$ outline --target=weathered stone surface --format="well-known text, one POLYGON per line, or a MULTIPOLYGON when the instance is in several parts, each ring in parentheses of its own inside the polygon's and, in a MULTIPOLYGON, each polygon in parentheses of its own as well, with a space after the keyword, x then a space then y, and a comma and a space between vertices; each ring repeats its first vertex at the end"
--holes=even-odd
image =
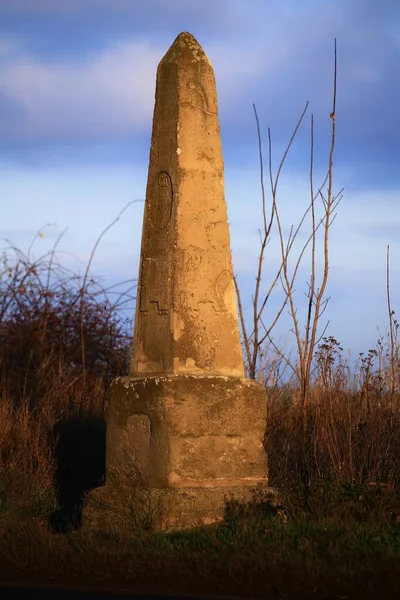
POLYGON ((132 358, 130 375, 195 373, 222 374, 242 377, 244 373, 240 342, 224 188, 223 163, 214 74, 210 62, 193 36, 185 32, 180 34, 158 65, 150 160, 143 224, 141 256, 132 358))
POLYGON ((107 481, 111 482, 116 474, 131 482, 154 488, 205 488, 267 485, 267 462, 263 442, 266 426, 266 400, 264 387, 251 380, 229 377, 201 377, 190 375, 138 378, 123 377, 115 379, 110 387, 106 406, 107 430, 107 481))
POLYGON ((155 488, 131 487, 120 477, 113 486, 109 485, 93 490, 86 499, 84 510, 83 528, 88 531, 99 530, 122 537, 131 538, 149 531, 175 531, 215 525, 237 514, 237 505, 245 509, 250 506, 257 512, 257 506, 268 504, 271 514, 280 514, 274 507, 275 490, 265 487, 242 487, 186 488, 155 488), (257 489, 262 491, 263 497, 270 495, 270 500, 264 500, 252 492, 257 489))
POLYGON ((129 535, 140 525, 158 530, 184 529, 217 522, 223 519, 228 501, 250 502, 253 488, 267 489, 267 459, 263 444, 266 426, 266 392, 263 386, 244 377, 231 258, 227 210, 224 194, 223 166, 214 75, 210 63, 196 40, 189 33, 181 33, 160 63, 158 70, 151 151, 143 226, 140 269, 130 376, 116 379, 110 386, 106 404, 107 439, 106 458, 106 486, 89 494, 83 509, 84 527, 124 531, 129 535))

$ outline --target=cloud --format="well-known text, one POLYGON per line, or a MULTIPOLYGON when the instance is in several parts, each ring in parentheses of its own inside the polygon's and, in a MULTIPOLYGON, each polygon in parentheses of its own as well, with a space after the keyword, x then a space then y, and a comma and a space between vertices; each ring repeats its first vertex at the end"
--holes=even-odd
MULTIPOLYGON (((0 238, 8 237, 20 248, 26 252, 38 230, 47 222, 57 222, 57 227, 44 230, 45 236, 34 243, 33 254, 37 258, 53 247, 56 238, 64 229, 68 230, 59 247, 61 264, 75 271, 83 272, 97 238, 131 199, 144 199, 146 185, 147 167, 110 167, 69 166, 28 170, 20 167, 2 167, 0 162, 1 197, 6 208, 6 215, 0 227, 0 238)), ((330 332, 345 345, 361 351, 375 342, 377 325, 386 324, 385 277, 386 244, 391 246, 392 296, 394 311, 400 302, 400 290, 396 257, 399 249, 397 228, 380 231, 390 217, 393 224, 400 223, 399 192, 378 188, 367 191, 348 190, 338 210, 338 216, 331 229, 330 244, 330 268, 327 294, 333 298, 325 319, 331 319, 330 332), (371 234, 371 223, 383 236, 371 234)), ((258 170, 228 166, 226 172, 226 191, 234 265, 243 294, 243 300, 247 313, 251 312, 251 295, 254 291, 259 243, 257 230, 262 224, 262 211, 258 170)), ((120 220, 106 233, 96 251, 92 274, 107 276, 107 285, 137 276, 144 202, 138 202, 127 209, 120 220)), ((290 170, 285 171, 277 194, 282 224, 286 232, 292 224, 296 224, 308 202, 309 194, 307 170, 302 179, 290 170)), ((279 266, 279 251, 277 233, 274 227, 273 238, 268 246, 264 263, 263 290, 267 289, 279 266)), ((309 279, 309 254, 297 278, 296 300, 303 309, 306 283, 309 279)), ((273 318, 281 296, 278 286, 267 309, 266 318, 273 318)), ((276 335, 284 334, 291 326, 286 316, 275 330, 276 335)), ((298 248, 305 239, 303 235, 292 255, 296 258, 298 248)), ((308 220, 304 227, 305 236, 311 230, 308 220)), ((319 244, 317 261, 321 261, 321 248, 319 244)))
MULTIPOLYGON (((306 0, 300 4, 293 0, 276 4, 253 0, 250 11, 245 0, 214 1, 203 5, 201 1, 166 3, 162 0, 126 2, 122 0, 95 0, 64 2, 17 1, 9 4, 0 1, 0 13, 14 14, 14 20, 4 21, 9 30, 9 40, 3 36, 3 52, 0 46, 0 152, 17 158, 29 154, 34 157, 59 156, 59 160, 92 160, 94 147, 103 147, 104 161, 132 159, 132 147, 142 144, 146 155, 154 101, 155 76, 157 64, 180 29, 187 29, 196 35, 213 64, 216 75, 224 149, 240 163, 254 161, 255 129, 252 102, 256 104, 266 146, 267 127, 271 126, 275 152, 280 154, 306 101, 310 100, 310 112, 314 113, 316 160, 329 142, 333 71, 333 38, 338 40, 337 165, 353 166, 352 177, 365 186, 376 185, 384 169, 387 186, 396 179, 398 171, 396 152, 399 144, 400 116, 400 83, 397 75, 400 47, 396 17, 399 6, 391 0, 338 0, 334 1, 306 0), (24 18, 29 20, 32 36, 16 37, 24 18), (43 11, 49 20, 29 18, 29 11, 43 11), (44 22, 54 28, 54 36, 44 35, 44 22), (90 13, 92 26, 89 31, 82 14, 90 13), (59 13, 71 10, 70 19, 59 13), (132 145, 126 153, 123 142, 132 145), (67 146, 76 150, 66 155, 67 146)), ((291 157, 301 166, 308 158, 308 126, 300 132, 291 157)))
POLYGON ((155 70, 159 53, 156 48, 140 41, 129 44, 118 44, 112 50, 102 53, 93 60, 84 61, 80 64, 46 64, 23 54, 8 61, 3 60, 0 66, 0 93, 7 101, 16 103, 23 115, 23 126, 16 120, 10 123, 4 120, 1 125, 2 133, 10 138, 24 136, 37 139, 56 138, 106 137, 113 133, 121 133, 148 126, 152 110, 151 100, 154 88, 155 70))
POLYGON ((103 0, 68 0, 68 2, 61 2, 50 0, 0 0, 0 15, 2 23, 18 30, 21 23, 29 23, 30 33, 36 28, 43 28, 44 23, 51 26, 52 33, 57 32, 57 40, 70 39, 72 34, 75 42, 80 36, 89 37, 102 35, 105 39, 124 31, 129 36, 146 34, 147 39, 153 39, 167 31, 174 36, 182 30, 198 30, 204 28, 216 34, 229 26, 231 19, 231 1, 197 0, 175 0, 171 1, 161 0, 103 0))
MULTIPOLYGON (((65 141, 72 139, 106 139, 112 136, 124 136, 150 129, 153 110, 156 68, 166 49, 140 40, 130 43, 120 43, 107 50, 83 60, 79 64, 64 62, 60 64, 42 61, 31 57, 24 52, 16 53, 17 43, 6 44, 2 54, 0 49, 0 97, 19 110, 18 118, 0 120, 0 129, 3 138, 11 140, 28 138, 39 140, 57 139, 65 141)), ((242 52, 232 63, 233 48, 210 47, 211 55, 215 57, 220 73, 219 84, 226 98, 235 104, 235 97, 240 95, 240 87, 246 79, 255 80, 264 66, 262 61, 254 62, 248 52, 242 52)))

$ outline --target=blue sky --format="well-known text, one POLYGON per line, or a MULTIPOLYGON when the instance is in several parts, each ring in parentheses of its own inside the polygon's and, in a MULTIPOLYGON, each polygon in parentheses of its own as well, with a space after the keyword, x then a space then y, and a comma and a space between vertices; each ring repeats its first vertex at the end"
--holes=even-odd
MULTIPOLYGON (((93 274, 103 276, 111 284, 137 275, 157 64, 180 31, 189 31, 197 38, 213 64, 217 82, 233 260, 240 281, 245 308, 249 315, 258 248, 258 228, 262 222, 257 141, 252 102, 257 105, 267 159, 267 128, 271 127, 275 167, 307 100, 310 110, 289 157, 278 193, 278 203, 286 232, 308 204, 309 115, 314 113, 316 182, 325 170, 328 159, 332 94, 334 37, 338 46, 337 138, 334 171, 334 190, 346 189, 331 231, 330 278, 327 293, 331 300, 323 321, 331 320, 327 334, 334 336, 355 355, 370 348, 387 325, 385 286, 385 247, 391 246, 392 308, 400 310, 400 77, 400 5, 397 0, 111 0, 0 0, 0 196, 2 207, 0 235, 26 251, 36 232, 46 223, 57 224, 44 230, 45 237, 37 240, 34 251, 37 257, 49 249, 63 229, 68 228, 60 246, 64 265, 81 272, 100 233, 131 200, 138 200, 103 238, 93 261, 93 274)), ((265 263, 265 286, 276 271, 278 256, 276 238, 271 241, 265 263)), ((291 347, 290 323, 286 316, 275 329, 275 338, 286 347, 291 347)), ((307 261, 303 264, 296 287, 301 308, 308 278, 307 261)), ((280 299, 279 290, 270 303, 267 316, 273 316, 280 299)), ((306 224, 301 242, 310 230, 306 224)))

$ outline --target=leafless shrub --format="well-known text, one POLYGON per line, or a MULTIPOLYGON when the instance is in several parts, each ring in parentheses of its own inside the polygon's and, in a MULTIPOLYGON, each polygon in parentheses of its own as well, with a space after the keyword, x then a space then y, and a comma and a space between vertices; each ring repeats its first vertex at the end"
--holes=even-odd
MULTIPOLYGON (((92 417, 102 418, 105 392, 113 377, 128 373, 131 334, 121 313, 122 307, 132 299, 133 280, 124 283, 127 289, 114 300, 115 286, 105 289, 89 272, 94 252, 107 228, 97 240, 83 277, 76 276, 61 265, 56 251, 62 235, 57 240, 52 250, 37 260, 31 259, 32 244, 43 232, 38 232, 26 254, 9 242, 1 257, 0 280, 0 505, 29 506, 47 496, 47 505, 54 503, 54 491, 56 432, 58 423, 84 421, 92 417)), ((72 447, 69 452, 73 456, 74 452, 72 447)))

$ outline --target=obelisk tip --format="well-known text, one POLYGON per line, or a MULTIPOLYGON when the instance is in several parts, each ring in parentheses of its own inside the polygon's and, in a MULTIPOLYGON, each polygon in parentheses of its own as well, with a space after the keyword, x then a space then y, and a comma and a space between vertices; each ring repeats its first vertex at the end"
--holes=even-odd
POLYGON ((183 59, 184 57, 189 58, 191 62, 206 61, 210 66, 211 64, 200 44, 192 34, 186 31, 182 31, 176 38, 164 57, 161 62, 176 62, 183 59))

